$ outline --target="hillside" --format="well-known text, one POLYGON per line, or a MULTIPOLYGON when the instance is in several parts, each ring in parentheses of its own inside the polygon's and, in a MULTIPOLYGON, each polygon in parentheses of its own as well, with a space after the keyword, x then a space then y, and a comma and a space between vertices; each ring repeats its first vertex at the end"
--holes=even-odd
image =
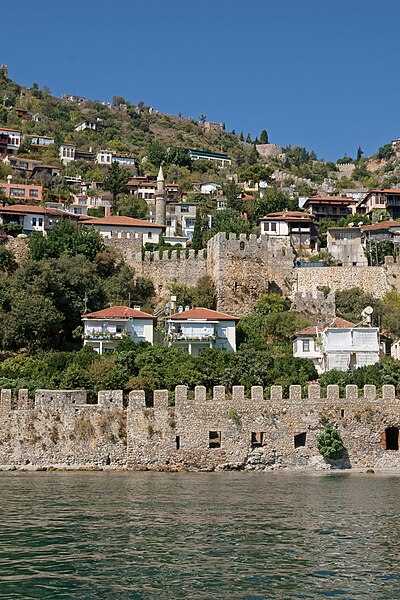
MULTIPOLYGON (((248 136, 245 143, 243 134, 225 131, 224 125, 207 128, 204 123, 192 118, 159 113, 143 103, 133 104, 119 96, 114 96, 111 103, 85 99, 81 102, 53 96, 45 85, 41 90, 35 83, 29 88, 20 85, 8 77, 7 73, 0 69, 0 98, 4 99, 0 107, 0 126, 15 127, 25 135, 32 134, 54 137, 55 143, 44 149, 40 149, 35 157, 47 163, 59 165, 59 144, 74 144, 81 151, 96 151, 107 148, 134 156, 137 174, 155 175, 161 160, 170 179, 179 183, 182 190, 191 188, 194 182, 216 179, 222 181, 237 174, 239 181, 269 179, 292 194, 302 196, 335 193, 347 188, 362 187, 398 187, 400 180, 400 156, 389 143, 371 157, 354 160, 346 156, 334 163, 318 159, 315 153, 298 146, 278 149, 270 155, 271 145, 260 146, 248 136), (231 168, 222 170, 204 160, 190 166, 185 155, 179 149, 189 148, 228 154, 233 158, 231 168), (98 130, 74 131, 84 121, 95 122, 98 130)), ((87 161, 77 160, 62 169, 62 174, 81 175, 87 179, 102 180, 105 172, 100 167, 87 161)), ((32 155, 29 145, 23 142, 20 152, 22 156, 32 155)), ((1 178, 11 171, 2 166, 0 172, 1 178)))

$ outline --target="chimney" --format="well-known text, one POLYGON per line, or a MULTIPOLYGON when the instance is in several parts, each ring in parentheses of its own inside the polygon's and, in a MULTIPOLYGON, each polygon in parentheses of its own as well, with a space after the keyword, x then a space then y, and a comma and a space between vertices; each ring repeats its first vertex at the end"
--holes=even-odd
POLYGON ((104 207, 105 217, 110 217, 111 215, 111 206, 106 206, 104 207))

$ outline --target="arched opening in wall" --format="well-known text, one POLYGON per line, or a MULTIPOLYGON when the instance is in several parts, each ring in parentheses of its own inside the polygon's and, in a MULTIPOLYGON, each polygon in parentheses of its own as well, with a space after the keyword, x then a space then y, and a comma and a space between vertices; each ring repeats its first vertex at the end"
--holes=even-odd
POLYGON ((389 427, 385 429, 385 449, 388 450, 399 450, 399 429, 396 427, 389 427))
POLYGON ((239 245, 240 250, 243 251, 245 248, 245 244, 242 240, 239 245))
POLYGON ((294 436, 294 447, 297 448, 302 447, 306 445, 306 432, 303 432, 294 436))
POLYGON ((221 431, 210 431, 209 434, 209 448, 220 448, 221 446, 221 431))

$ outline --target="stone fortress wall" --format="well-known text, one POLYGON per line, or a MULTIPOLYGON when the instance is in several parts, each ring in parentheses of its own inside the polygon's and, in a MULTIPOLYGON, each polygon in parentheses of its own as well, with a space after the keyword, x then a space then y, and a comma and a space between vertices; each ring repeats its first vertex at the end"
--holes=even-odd
MULTIPOLYGON (((200 278, 206 275, 210 276, 215 285, 217 294, 217 310, 242 316, 250 313, 257 299, 266 292, 279 292, 301 306, 305 305, 305 312, 312 314, 311 304, 318 299, 320 286, 329 288, 332 293, 356 286, 380 299, 391 289, 400 291, 400 264, 391 257, 386 257, 385 265, 362 267, 332 267, 294 268, 294 255, 288 237, 278 237, 218 233, 208 241, 207 249, 197 252, 189 249, 142 252, 141 238, 131 237, 126 234, 115 234, 109 239, 105 240, 106 245, 115 248, 135 270, 136 274, 152 279, 154 283, 158 302, 162 303, 168 300, 172 284, 176 282, 191 286, 195 285, 200 278)), ((330 312, 332 301, 328 300, 327 304, 330 312)))
POLYGON ((262 387, 254 386, 248 399, 242 386, 235 386, 229 395, 223 386, 215 386, 211 398, 202 385, 189 392, 186 386, 177 386, 173 407, 169 404, 170 394, 165 390, 155 391, 151 407, 147 405, 144 390, 131 391, 125 408, 122 390, 100 391, 96 404, 88 404, 86 391, 58 390, 38 390, 32 400, 25 389, 15 399, 9 390, 2 390, 0 397, 0 468, 114 468, 172 470, 221 470, 226 469, 265 470, 281 468, 299 469, 304 468, 400 468, 399 434, 400 426, 400 399, 396 398, 393 385, 385 385, 378 399, 374 386, 366 386, 362 392, 355 386, 347 386, 345 397, 340 397, 338 386, 328 386, 326 397, 322 397, 319 384, 310 384, 305 398, 300 386, 291 386, 288 397, 284 398, 281 386, 272 386, 267 399, 262 387), (317 439, 326 421, 338 427, 347 451, 345 458, 335 463, 324 460, 317 450, 317 439))
MULTIPOLYGON (((400 292, 400 263, 387 256, 383 266, 294 268, 294 255, 288 237, 278 237, 218 233, 208 241, 207 248, 199 252, 189 249, 143 252, 141 234, 113 232, 111 237, 103 239, 106 246, 112 248, 132 266, 136 275, 152 279, 156 292, 156 300, 159 305, 168 301, 172 284, 177 282, 193 287, 202 276, 209 275, 215 285, 217 293, 217 310, 242 316, 250 313, 260 295, 270 292, 278 292, 289 298, 307 314, 313 314, 312 305, 321 300, 318 293, 321 286, 328 287, 332 293, 357 286, 379 299, 392 289, 400 292)), ((26 240, 9 238, 6 246, 15 253, 19 261, 26 255, 26 240)), ((325 302, 329 315, 332 309, 332 300, 325 302)))

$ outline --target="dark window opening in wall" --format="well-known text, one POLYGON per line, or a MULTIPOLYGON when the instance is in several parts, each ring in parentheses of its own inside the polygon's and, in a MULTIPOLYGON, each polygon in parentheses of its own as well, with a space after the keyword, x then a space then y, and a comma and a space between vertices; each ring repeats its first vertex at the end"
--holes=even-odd
POLYGON ((221 446, 221 432, 219 431, 210 431, 209 434, 209 448, 220 448, 221 446))
POLYGON ((343 418, 345 414, 345 413, 344 409, 341 409, 341 418, 343 418))
POLYGON ((179 450, 180 448, 180 436, 176 436, 175 440, 176 444, 176 450, 179 450))
POLYGON ((263 443, 264 433, 262 432, 251 432, 251 444, 252 448, 262 447, 263 443))
POLYGON ((386 450, 399 450, 399 429, 396 427, 388 427, 385 431, 386 450))
POLYGON ((241 251, 243 251, 245 249, 245 245, 243 241, 241 241, 239 246, 241 251))
POLYGON ((304 432, 294 436, 294 447, 297 448, 302 447, 306 445, 306 433, 304 432))

